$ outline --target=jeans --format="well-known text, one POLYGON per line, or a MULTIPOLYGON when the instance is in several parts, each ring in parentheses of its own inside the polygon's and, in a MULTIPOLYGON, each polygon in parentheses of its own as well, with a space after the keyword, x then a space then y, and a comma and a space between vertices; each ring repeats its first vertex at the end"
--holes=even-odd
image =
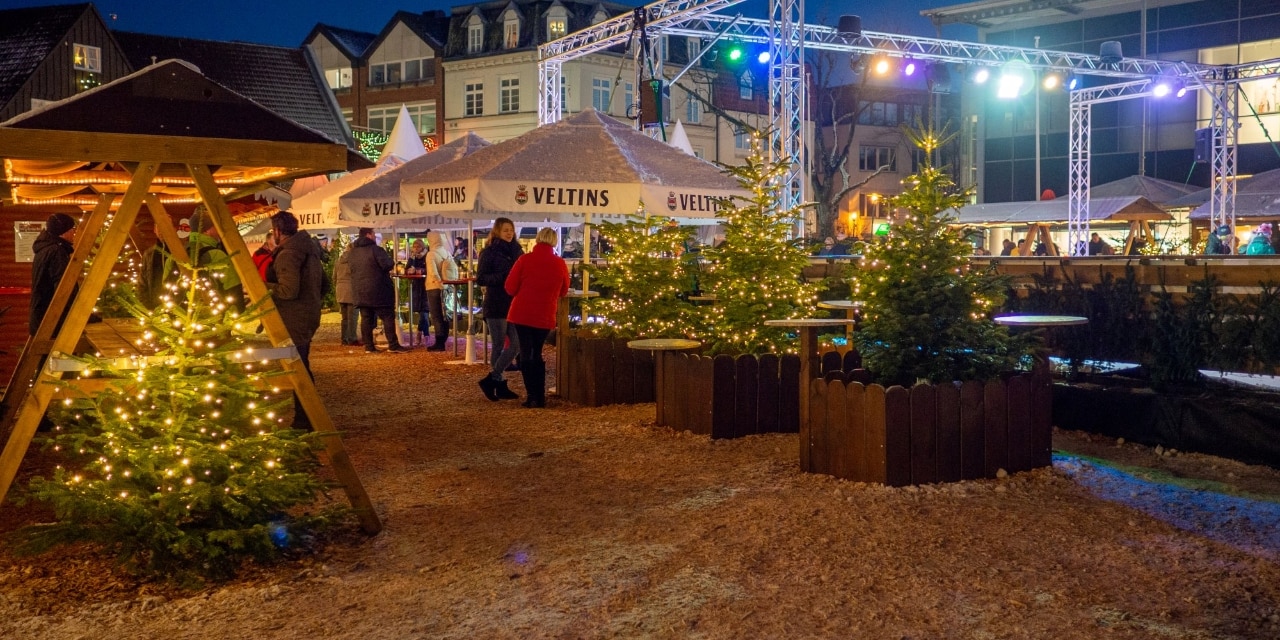
POLYGON ((381 320, 389 347, 398 347, 399 343, 395 328, 394 311, 392 307, 359 307, 361 318, 361 332, 366 351, 375 349, 374 342, 374 330, 378 320, 381 320))
POLYGON ((496 381, 502 381, 504 377, 503 372, 516 356, 520 342, 514 325, 509 325, 505 318, 490 318, 485 321, 489 331, 491 343, 490 357, 491 361, 491 369, 490 378, 496 381))
POLYGON ((443 336, 448 334, 449 330, 448 326, 449 322, 445 315, 445 310, 443 294, 444 289, 427 289, 427 298, 429 313, 437 336, 443 336))
POLYGON ((344 344, 349 344, 355 342, 360 339, 358 332, 359 315, 354 304, 350 303, 340 303, 341 329, 341 339, 344 344))

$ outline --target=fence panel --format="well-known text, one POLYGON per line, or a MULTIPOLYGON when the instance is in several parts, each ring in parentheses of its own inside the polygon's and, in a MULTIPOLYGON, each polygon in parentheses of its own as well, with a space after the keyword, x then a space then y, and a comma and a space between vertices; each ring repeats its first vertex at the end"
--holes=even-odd
POLYGON ((962 479, 961 462, 961 411, 960 388, 959 384, 940 384, 936 386, 937 421, 936 425, 937 479, 941 482, 954 482, 962 479))
POLYGON ((910 475, 912 484, 928 484, 937 482, 937 474, 936 465, 937 461, 936 440, 937 416, 936 387, 931 384, 919 384, 910 389, 910 448, 911 452, 910 475))

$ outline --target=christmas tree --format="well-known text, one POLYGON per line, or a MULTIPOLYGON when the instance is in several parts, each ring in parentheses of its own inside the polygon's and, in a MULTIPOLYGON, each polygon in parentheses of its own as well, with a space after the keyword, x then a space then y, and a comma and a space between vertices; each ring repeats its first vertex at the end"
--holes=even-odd
POLYGON ((58 521, 24 529, 24 549, 35 553, 61 543, 92 542, 113 550, 122 565, 136 574, 182 579, 229 577, 245 558, 273 559, 315 526, 329 522, 333 513, 314 516, 296 513, 297 508, 312 503, 325 486, 317 475, 314 437, 280 427, 280 414, 291 396, 270 387, 270 373, 240 338, 258 324, 257 304, 241 315, 232 296, 213 283, 211 268, 182 265, 182 275, 168 279, 155 309, 147 309, 132 294, 121 297, 140 325, 142 350, 156 353, 146 358, 83 357, 87 377, 104 377, 105 388, 80 400, 66 400, 50 412, 56 428, 42 443, 63 459, 50 478, 33 478, 26 497, 50 504, 58 521))
POLYGON ((688 282, 683 261, 678 259, 689 238, 688 230, 673 224, 670 218, 634 216, 625 223, 606 223, 602 225, 602 234, 612 247, 604 266, 587 266, 592 282, 610 291, 612 295, 591 305, 593 314, 605 320, 597 326, 601 334, 632 338, 666 338, 691 337, 695 334, 696 316, 694 307, 683 298, 688 282))
POLYGON ((854 338, 867 368, 886 384, 912 384, 921 379, 937 382, 989 378, 1014 367, 1027 352, 1027 340, 1010 336, 1005 329, 994 324, 988 316, 1002 304, 1007 282, 991 270, 972 269, 968 259, 974 249, 953 225, 953 211, 969 202, 971 191, 957 187, 944 170, 931 165, 930 156, 945 141, 928 131, 911 134, 912 142, 923 151, 919 172, 903 180, 907 189, 890 203, 899 214, 885 240, 868 244, 851 282, 852 298, 863 302, 863 325, 854 338))
POLYGON ((766 320, 810 316, 816 303, 817 287, 802 280, 802 271, 808 264, 808 255, 802 239, 790 237, 802 215, 802 207, 780 208, 779 199, 780 185, 790 166, 788 160, 770 161, 763 156, 764 137, 757 131, 753 136, 752 150, 744 165, 725 167, 751 195, 722 205, 720 214, 724 221, 725 240, 720 246, 703 251, 709 262, 706 274, 707 290, 718 298, 716 304, 703 307, 705 339, 712 353, 753 354, 794 350, 793 339, 786 329, 764 326, 766 320))

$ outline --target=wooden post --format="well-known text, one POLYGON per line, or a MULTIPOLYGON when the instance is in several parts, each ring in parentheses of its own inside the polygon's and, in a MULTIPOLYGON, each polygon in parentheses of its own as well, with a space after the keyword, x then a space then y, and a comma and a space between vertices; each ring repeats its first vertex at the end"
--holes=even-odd
MULTIPOLYGON (((193 179, 244 288, 251 301, 262 301, 262 322, 273 345, 278 347, 292 345, 288 332, 256 268, 226 204, 216 186, 209 167, 202 165, 186 165, 193 179)), ((360 520, 363 530, 370 534, 375 534, 383 528, 344 446, 300 358, 282 362, 315 432, 321 435, 332 467, 360 520)))
MULTIPOLYGON (((104 236, 90 268, 68 312, 65 321, 54 337, 49 354, 72 352, 83 333, 92 310, 111 273, 116 258, 120 253, 152 180, 159 167, 158 162, 145 162, 138 165, 120 206, 104 236)), ((54 379, 54 374, 46 368, 36 375, 32 387, 23 399, 11 433, 0 458, 0 501, 6 495, 41 419, 55 390, 54 386, 42 382, 54 379)), ((66 282, 77 274, 69 266, 59 286, 59 293, 66 287, 68 297, 72 286, 66 282)), ((50 333, 59 316, 51 311, 46 315, 37 336, 49 325, 50 333)), ((101 200, 94 211, 96 216, 101 211, 103 220, 110 201, 101 200)), ((92 223, 86 226, 86 233, 93 227, 92 223)), ((85 243, 92 245, 92 239, 86 239, 85 243)))
POLYGON ((170 216, 157 196, 150 193, 145 200, 146 204, 155 224, 156 236, 168 249, 179 263, 189 264, 190 260, 185 245, 177 235, 170 216))

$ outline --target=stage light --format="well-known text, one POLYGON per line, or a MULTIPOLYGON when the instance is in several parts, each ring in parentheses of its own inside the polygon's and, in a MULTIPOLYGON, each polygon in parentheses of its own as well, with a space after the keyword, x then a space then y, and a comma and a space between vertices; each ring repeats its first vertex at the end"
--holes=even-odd
POLYGON ((1059 88, 1061 85, 1061 77, 1056 73, 1050 73, 1045 75, 1042 81, 1043 88, 1047 90, 1053 90, 1059 88))
POLYGON ((1176 88, 1175 97, 1180 98, 1184 97, 1188 91, 1188 88, 1185 84, 1179 83, 1176 88))
POLYGON ((915 73, 916 69, 916 63, 913 61, 907 61, 903 68, 903 72, 905 76, 911 76, 915 73))
POLYGON ((881 75, 887 74, 890 68, 890 64, 888 60, 882 57, 876 60, 873 64, 873 70, 876 74, 881 75))
POLYGON ((1073 91, 1080 87, 1080 77, 1074 74, 1070 74, 1067 80, 1066 85, 1069 90, 1073 91))
POLYGON ((766 50, 767 51, 763 51, 757 55, 757 61, 761 64, 766 64, 770 62, 771 56, 770 52, 766 50))
POLYGON ((1013 99, 1019 97, 1024 83, 1023 77, 1018 74, 1006 73, 1001 75, 998 81, 997 92, 997 97, 1003 99, 1013 99))
POLYGON ((1163 80, 1156 82, 1152 90, 1153 97, 1161 98, 1166 97, 1171 92, 1172 88, 1170 84, 1166 81, 1163 80))
POLYGON ((980 67, 973 73, 972 80, 975 84, 984 84, 990 77, 990 72, 988 68, 984 67, 980 67))

